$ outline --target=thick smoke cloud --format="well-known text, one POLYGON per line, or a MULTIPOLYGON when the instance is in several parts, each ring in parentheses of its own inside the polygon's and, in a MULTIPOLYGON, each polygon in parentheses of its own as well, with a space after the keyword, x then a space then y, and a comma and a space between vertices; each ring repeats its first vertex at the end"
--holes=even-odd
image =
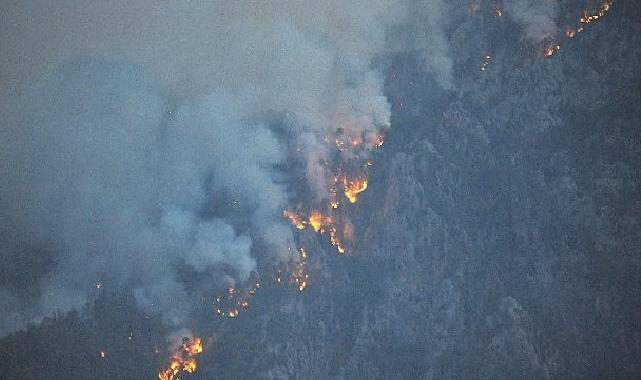
POLYGON ((505 13, 521 26, 527 37, 536 41, 541 41, 555 34, 558 28, 555 21, 558 11, 558 6, 555 1, 543 0, 505 0, 505 13))
POLYGON ((304 147, 308 180, 318 199, 326 196, 327 169, 321 163, 331 155, 322 139, 338 130, 367 135, 389 125, 390 107, 383 92, 383 73, 372 65, 375 56, 400 50, 386 33, 391 25, 427 25, 414 41, 405 32, 402 50, 422 50, 445 87, 451 84, 451 63, 446 49, 440 0, 422 2, 426 20, 408 11, 415 2, 377 1, 155 1, 28 1, 3 2, 0 14, 2 103, 0 152, 3 164, 0 170, 2 209, 0 220, 0 254, 7 273, 17 273, 30 280, 18 285, 7 274, 0 285, 0 334, 53 312, 82 307, 95 291, 94 283, 103 280, 111 286, 133 288, 141 306, 162 313, 169 324, 180 325, 185 317, 194 283, 188 286, 179 279, 177 267, 207 274, 216 266, 233 275, 232 281, 244 281, 256 267, 257 252, 281 261, 293 237, 281 214, 289 199, 285 177, 275 169, 288 160, 287 150, 270 129, 269 113, 286 113, 290 120, 289 136, 304 147))
MULTIPOLYGON (((175 266, 183 264, 198 272, 203 272, 218 264, 231 265, 238 279, 244 280, 256 265, 251 253, 253 237, 259 239, 272 231, 262 227, 282 224, 275 215, 284 205, 284 192, 270 178, 269 171, 282 159, 277 143, 267 128, 242 123, 232 101, 224 97, 211 96, 193 105, 181 107, 168 119, 168 107, 158 88, 149 83, 138 68, 122 64, 105 64, 82 60, 66 64, 46 80, 32 88, 10 108, 3 149, 13 166, 3 169, 2 178, 10 179, 2 190, 2 198, 6 200, 3 224, 14 228, 16 233, 29 236, 28 244, 43 244, 55 258, 55 264, 41 281, 41 295, 32 313, 44 313, 82 306, 95 283, 105 276, 109 284, 134 286, 143 305, 156 305, 152 309, 169 310, 169 319, 179 322, 170 312, 181 310, 185 297, 182 285, 175 279, 175 266), (204 207, 214 194, 219 195, 234 190, 241 204, 246 202, 250 223, 244 229, 229 218, 203 216, 204 207)), ((273 249, 283 249, 289 238, 286 228, 270 241, 283 244, 273 249)), ((8 259, 17 247, 5 246, 3 256, 8 259)))

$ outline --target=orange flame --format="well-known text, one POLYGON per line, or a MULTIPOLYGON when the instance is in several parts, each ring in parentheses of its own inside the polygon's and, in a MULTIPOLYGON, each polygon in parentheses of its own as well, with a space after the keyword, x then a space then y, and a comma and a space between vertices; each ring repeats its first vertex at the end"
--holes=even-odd
POLYGON ((203 351, 203 347, 201 339, 197 337, 192 338, 184 337, 183 342, 178 351, 173 354, 166 369, 159 371, 158 376, 159 380, 178 380, 178 376, 181 371, 189 373, 194 373, 196 369, 197 365, 195 357, 203 351))
MULTIPOLYGON (((568 27, 566 30, 565 35, 568 39, 572 39, 579 33, 583 32, 586 26, 595 22, 604 16, 610 10, 615 0, 603 1, 598 8, 589 10, 582 11, 579 17, 576 27, 568 27)), ((545 49, 545 57, 551 57, 560 50, 561 46, 556 42, 551 42, 545 49)))
POLYGON ((329 216, 325 216, 319 210, 313 210, 308 217, 308 221, 314 231, 317 232, 324 233, 324 227, 333 223, 333 219, 329 216))
POLYGON ((300 255, 300 261, 295 262, 293 270, 291 276, 291 280, 297 288, 299 292, 303 291, 308 287, 309 276, 306 270, 306 266, 307 254, 303 247, 299 249, 300 255))
POLYGON ((546 48, 546 56, 549 57, 553 56, 556 52, 560 50, 561 46, 558 44, 555 43, 550 45, 546 48))
POLYGON ((336 227, 332 225, 329 230, 330 242, 337 250, 340 254, 342 254, 346 252, 346 248, 345 247, 338 238, 336 227))
POLYGON ((356 203, 359 194, 367 189, 368 183, 367 178, 363 177, 352 180, 349 180, 346 176, 344 179, 344 194, 348 199, 350 203, 356 203))
POLYGON ((299 230, 303 230, 305 227, 306 223, 296 212, 288 210, 284 210, 283 212, 284 216, 288 218, 293 226, 294 226, 299 230))
POLYGON ((217 316, 222 317, 234 318, 238 316, 242 310, 246 311, 249 309, 250 305, 248 298, 256 295, 258 290, 260 287, 260 283, 255 283, 251 288, 243 290, 242 291, 232 287, 228 288, 226 295, 219 295, 214 299, 213 303, 216 307, 215 311, 217 316))
POLYGON ((363 138, 359 136, 355 136, 357 137, 349 137, 349 141, 352 146, 358 146, 362 144, 363 142, 363 138))

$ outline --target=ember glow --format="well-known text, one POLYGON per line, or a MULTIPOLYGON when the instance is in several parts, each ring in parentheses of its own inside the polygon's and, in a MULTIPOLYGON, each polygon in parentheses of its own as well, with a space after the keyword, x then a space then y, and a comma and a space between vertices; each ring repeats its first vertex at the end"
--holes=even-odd
POLYGON ((197 363, 195 357, 204 351, 201 339, 197 337, 192 338, 188 337, 184 337, 180 348, 174 352, 167 367, 159 372, 158 375, 159 380, 179 380, 178 376, 181 372, 194 373, 197 367, 197 363))
POLYGON ((560 51, 561 46, 559 44, 553 43, 547 47, 545 53, 547 57, 552 57, 556 52, 560 51))
POLYGON ((306 250, 302 247, 297 250, 288 250, 294 255, 290 261, 277 270, 274 279, 277 284, 294 286, 299 292, 303 292, 308 286, 310 277, 307 271, 307 263, 308 255, 306 250))
POLYGON ((300 247, 297 252, 299 256, 297 262, 296 260, 292 271, 291 272, 290 281, 295 285, 299 292, 303 291, 307 288, 309 281, 309 276, 307 272, 307 260, 308 256, 306 250, 300 247))
MULTIPOLYGON (((584 10, 581 12, 579 17, 575 26, 566 28, 565 35, 567 39, 573 39, 579 34, 585 31, 586 26, 594 23, 603 17, 608 12, 612 9, 614 1, 605 1, 595 8, 584 10)), ((545 50, 546 57, 551 57, 560 50, 561 46, 558 42, 550 42, 545 50)))
POLYGON ((610 11, 614 1, 605 1, 600 6, 595 9, 586 10, 582 11, 577 23, 575 27, 568 28, 566 31, 566 37, 569 39, 573 38, 579 33, 583 32, 586 26, 595 22, 601 18, 609 11, 610 11))
POLYGON ((226 293, 216 296, 212 302, 215 308, 215 314, 219 317, 235 318, 239 316, 241 311, 247 311, 250 307, 250 298, 255 296, 260 288, 260 283, 256 282, 247 289, 241 291, 233 287, 229 287, 226 293))
POLYGON ((342 254, 346 252, 346 249, 344 245, 340 240, 338 237, 338 234, 335 225, 331 225, 329 230, 330 242, 337 250, 339 254, 342 254))
POLYGON ((290 221, 294 227, 295 226, 297 230, 302 230, 304 229, 306 225, 306 221, 303 220, 298 214, 293 211, 288 210, 284 210, 283 213, 290 221))

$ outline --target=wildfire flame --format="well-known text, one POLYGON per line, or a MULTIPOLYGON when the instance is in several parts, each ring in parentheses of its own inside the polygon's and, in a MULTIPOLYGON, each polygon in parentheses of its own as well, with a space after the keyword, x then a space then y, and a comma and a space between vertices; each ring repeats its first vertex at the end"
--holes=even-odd
POLYGON ((222 317, 235 318, 239 316, 241 310, 246 311, 250 308, 250 303, 248 297, 252 297, 256 295, 258 290, 260 287, 260 283, 256 282, 251 288, 240 291, 233 287, 228 288, 226 294, 222 294, 215 297, 213 303, 216 307, 215 312, 217 316, 222 317))
MULTIPOLYGON (((601 3, 598 7, 588 10, 583 10, 580 15, 576 27, 567 27, 565 34, 568 40, 577 36, 577 34, 582 33, 587 25, 595 22, 604 16, 612 8, 614 1, 610 0, 601 3)), ((561 47, 559 43, 553 42, 549 44, 545 50, 545 55, 548 57, 552 57, 555 53, 559 51, 561 47)))
POLYGON ((307 260, 308 256, 306 250, 302 247, 298 249, 299 256, 299 260, 296 264, 291 276, 291 280, 297 287, 299 292, 304 291, 307 287, 309 279, 309 276, 306 269, 307 260))
POLYGON ((179 380, 178 376, 180 372, 193 373, 195 372, 197 365, 195 357, 204 351, 201 339, 199 337, 195 337, 192 339, 184 336, 182 346, 173 354, 167 367, 159 372, 158 375, 159 380, 179 380))
POLYGON ((330 226, 334 223, 334 219, 330 215, 326 215, 322 214, 320 210, 315 210, 310 213, 309 218, 309 223, 314 231, 323 234, 325 233, 325 227, 330 226))
MULTIPOLYGON (((342 255, 348 249, 341 239, 345 238, 351 241, 353 237, 353 227, 348 217, 342 210, 338 210, 341 203, 338 195, 341 189, 350 204, 356 203, 359 195, 368 188, 368 177, 362 174, 354 177, 344 174, 341 164, 336 166, 329 191, 329 202, 324 210, 310 207, 311 211, 302 213, 289 209, 283 210, 283 216, 288 219, 295 229, 301 231, 310 226, 314 232, 322 235, 327 234, 331 245, 342 255)), ((384 142, 382 133, 370 133, 359 136, 344 135, 342 131, 340 136, 332 140, 327 135, 324 140, 329 144, 333 143, 339 151, 353 150, 355 154, 345 154, 346 166, 353 167, 369 166, 373 164, 372 160, 367 158, 367 153, 362 160, 358 150, 363 150, 381 147, 384 142)), ((168 365, 158 373, 158 380, 179 380, 178 376, 181 372, 194 373, 197 367, 196 356, 203 351, 202 339, 185 337, 179 349, 172 354, 168 365)), ((250 289, 240 290, 230 286, 226 293, 216 296, 213 300, 216 315, 220 317, 236 318, 250 307, 249 297, 255 296, 261 284, 256 282, 250 289)), ((285 266, 278 267, 275 279, 277 283, 293 285, 300 292, 305 291, 310 284, 310 277, 307 271, 308 252, 302 247, 294 250, 290 246, 289 251, 296 254, 285 266)), ((302 151, 303 147, 298 147, 297 151, 302 151)), ((329 163, 325 162, 325 167, 330 167, 329 163)), ((107 354, 101 351, 101 357, 107 354)))
POLYGON ((330 242, 337 250, 339 254, 342 254, 346 252, 346 248, 345 247, 338 238, 337 230, 336 227, 332 225, 329 230, 330 242))
POLYGON ((549 57, 553 56, 555 53, 559 51, 561 47, 559 44, 553 43, 546 48, 546 56, 549 57))
POLYGON ((306 221, 303 220, 298 214, 293 211, 288 210, 284 210, 283 212, 284 216, 288 218, 292 224, 293 225, 299 230, 303 230, 304 229, 306 225, 306 221))
POLYGON ((274 280, 279 284, 292 285, 300 292, 304 291, 307 287, 309 283, 309 275, 306 268, 308 255, 307 251, 302 247, 297 250, 293 251, 290 247, 289 251, 296 254, 297 256, 292 258, 285 266, 278 269, 274 280), (290 281, 286 281, 288 276, 290 281))
POLYGON ((344 187, 344 193, 346 197, 350 203, 356 203, 358 196, 358 194, 366 190, 368 185, 368 181, 366 177, 363 177, 351 180, 345 177, 343 181, 344 187))

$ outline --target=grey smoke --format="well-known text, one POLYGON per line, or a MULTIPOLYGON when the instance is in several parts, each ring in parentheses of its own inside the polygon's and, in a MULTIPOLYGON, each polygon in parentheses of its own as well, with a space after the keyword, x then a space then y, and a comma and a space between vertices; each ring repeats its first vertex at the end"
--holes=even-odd
POLYGON ((436 80, 445 88, 450 89, 455 85, 454 81, 453 62, 448 41, 445 32, 447 26, 448 14, 452 11, 444 0, 409 0, 401 6, 406 7, 407 17, 403 26, 391 38, 389 44, 400 51, 416 52, 424 63, 426 71, 431 72, 436 80))
POLYGON ((442 1, 424 2, 426 20, 410 14, 404 2, 388 1, 245 1, 72 1, 31 0, 0 4, 0 31, 3 52, 0 56, 1 109, 0 170, 2 210, 0 217, 0 257, 6 266, 33 278, 27 291, 3 282, 0 286, 0 333, 5 333, 51 313, 81 307, 93 295, 95 282, 105 277, 113 287, 133 287, 141 306, 162 313, 169 323, 180 325, 190 302, 187 288, 178 278, 176 267, 184 266, 202 274, 220 265, 233 271, 235 281, 244 281, 257 266, 255 256, 259 248, 275 260, 282 260, 294 238, 281 213, 290 196, 276 167, 288 160, 285 149, 269 128, 268 112, 286 112, 291 117, 292 135, 303 146, 309 181, 318 198, 323 198, 329 173, 318 163, 330 158, 322 138, 339 130, 367 135, 389 126, 390 107, 383 92, 383 73, 371 64, 375 56, 397 51, 386 36, 389 25, 425 23, 428 31, 419 35, 420 42, 407 40, 406 49, 423 49, 444 84, 451 81, 451 69, 442 28, 442 1), (50 258, 51 264, 41 271, 22 265, 18 251, 50 258))
MULTIPOLYGON (((65 65, 51 77, 28 91, 16 104, 22 107, 8 109, 9 122, 3 130, 8 134, 2 147, 13 167, 3 168, 2 177, 8 179, 1 195, 5 202, 3 223, 30 237, 30 243, 43 243, 56 256, 56 264, 42 281, 41 296, 34 305, 34 313, 48 313, 82 305, 93 285, 106 272, 113 279, 139 288, 138 294, 157 310, 179 308, 184 297, 181 284, 175 280, 175 266, 184 264, 201 273, 219 263, 234 267, 238 280, 244 280, 255 267, 250 236, 260 239, 272 231, 260 226, 283 224, 276 216, 284 204, 284 191, 272 182, 268 171, 282 159, 275 141, 264 127, 241 123, 234 105, 224 98, 209 98, 188 107, 180 107, 169 123, 163 120, 169 111, 159 89, 149 83, 138 68, 121 64, 105 64, 81 60, 65 65), (251 226, 240 232, 228 221, 199 215, 210 195, 225 190, 235 190, 241 202, 249 202, 251 226), (213 178, 208 188, 206 179, 209 175, 213 178)), ((282 243, 272 249, 284 249, 289 237, 283 228, 278 236, 265 241, 282 243)), ((4 247, 3 258, 10 261, 12 247, 4 247)))
POLYGON ((543 0, 506 0, 504 4, 505 9, 505 13, 521 26, 527 37, 536 41, 541 41, 552 36, 557 32, 558 28, 555 21, 558 11, 558 5, 555 1, 543 0))

